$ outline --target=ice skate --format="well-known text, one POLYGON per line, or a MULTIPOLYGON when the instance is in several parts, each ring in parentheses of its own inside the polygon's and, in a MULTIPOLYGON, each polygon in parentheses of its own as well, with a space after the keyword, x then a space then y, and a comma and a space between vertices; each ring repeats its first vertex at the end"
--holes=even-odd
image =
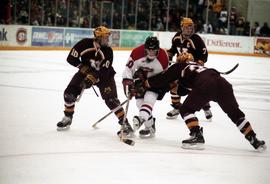
POLYGON ((130 138, 134 137, 134 132, 131 126, 128 121, 127 119, 124 123, 122 121, 124 120, 119 120, 119 124, 121 125, 121 129, 117 132, 117 134, 120 138, 121 136, 130 138), (123 135, 120 134, 122 133, 123 135))
POLYGON ((190 134, 190 138, 182 141, 182 146, 180 146, 184 149, 204 150, 202 149, 204 149, 204 145, 205 141, 203 135, 203 128, 201 128, 197 131, 191 132, 190 134))
POLYGON ((165 118, 170 119, 176 119, 180 113, 179 110, 179 109, 174 108, 174 109, 170 111, 167 113, 167 117, 165 118))
POLYGON ((134 116, 133 119, 133 127, 134 133, 136 131, 141 127, 145 120, 138 116, 134 116))
POLYGON ((61 121, 57 123, 57 131, 61 131, 68 130, 69 129, 72 122, 72 117, 68 116, 64 116, 62 120, 61 121))
POLYGON ((246 137, 250 143, 255 149, 256 150, 259 152, 261 152, 265 151, 267 147, 266 148, 265 141, 261 140, 258 140, 255 135, 251 136, 248 136, 246 137))
POLYGON ((156 129, 155 126, 155 118, 153 118, 149 121, 151 121, 152 119, 153 123, 150 127, 145 127, 145 129, 140 130, 139 133, 140 138, 151 138, 155 136, 156 129))

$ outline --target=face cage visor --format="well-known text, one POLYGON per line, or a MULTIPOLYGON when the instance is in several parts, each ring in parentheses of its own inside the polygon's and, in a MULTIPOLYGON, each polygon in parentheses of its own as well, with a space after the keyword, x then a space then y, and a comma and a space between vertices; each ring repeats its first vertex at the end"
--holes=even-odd
POLYGON ((95 37, 95 39, 100 45, 101 46, 109 46, 109 44, 110 38, 109 40, 110 34, 106 34, 106 35, 95 37))
POLYGON ((157 57, 158 53, 158 49, 145 49, 145 53, 147 58, 151 61, 155 59, 157 57))
POLYGON ((186 26, 182 26, 181 30, 182 28, 182 35, 187 38, 189 38, 193 33, 194 35, 194 26, 193 25, 190 25, 186 26))

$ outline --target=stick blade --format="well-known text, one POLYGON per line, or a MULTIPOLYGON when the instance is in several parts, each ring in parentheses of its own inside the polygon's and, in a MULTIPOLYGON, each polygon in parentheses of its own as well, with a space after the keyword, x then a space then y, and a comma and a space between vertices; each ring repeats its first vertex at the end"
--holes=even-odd
POLYGON ((232 73, 239 65, 239 63, 237 63, 233 68, 225 72, 220 72, 220 74, 222 74, 226 75, 232 73))
POLYGON ((92 128, 97 129, 99 129, 95 123, 94 125, 93 123, 92 128))
POLYGON ((135 145, 135 141, 134 141, 130 139, 123 139, 122 141, 127 144, 131 146, 134 146, 135 145))

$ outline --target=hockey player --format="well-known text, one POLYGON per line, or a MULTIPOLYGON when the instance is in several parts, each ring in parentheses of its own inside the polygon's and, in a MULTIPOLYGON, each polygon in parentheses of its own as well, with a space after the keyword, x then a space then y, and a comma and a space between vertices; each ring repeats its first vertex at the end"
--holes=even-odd
POLYGON ((139 115, 133 117, 133 127, 134 131, 138 130, 143 123, 145 125, 145 129, 140 130, 139 134, 141 138, 149 138, 154 136, 156 131, 155 126, 155 118, 153 118, 152 111, 156 100, 161 100, 165 94, 167 90, 161 90, 149 89, 145 92, 143 89, 142 92, 137 91, 135 95, 134 90, 139 87, 141 83, 137 83, 138 75, 142 74, 146 77, 150 77, 162 72, 168 67, 168 58, 167 54, 165 50, 159 47, 159 40, 155 37, 148 37, 143 45, 138 46, 137 48, 133 49, 123 72, 123 85, 126 96, 135 96, 136 100, 136 104, 139 110, 139 115))
MULTIPOLYGON (((172 61, 172 58, 176 55, 177 57, 176 62, 182 62, 193 61, 203 66, 207 61, 208 56, 208 52, 203 40, 202 39, 198 34, 194 33, 194 24, 191 18, 183 18, 180 24, 181 28, 181 30, 176 33, 172 40, 172 44, 170 49, 167 51, 169 56, 169 60, 172 61)), ((181 104, 180 101, 180 97, 177 93, 177 82, 174 82, 174 87, 170 90, 171 96, 171 101, 173 109, 167 113, 167 119, 175 119, 179 115, 179 111, 178 108, 181 104)), ((206 119, 210 119, 212 118, 212 114, 210 110, 210 105, 208 102, 207 104, 203 106, 203 108, 205 115, 206 119)))
POLYGON ((194 62, 188 62, 184 63, 178 63, 173 65, 167 70, 161 74, 147 79, 143 84, 147 87, 156 87, 154 88, 164 87, 173 81, 178 80, 178 95, 182 96, 188 94, 179 110, 181 115, 190 131, 190 138, 182 141, 182 147, 188 149, 202 149, 205 142, 202 129, 199 125, 198 119, 195 115, 195 112, 200 110, 206 102, 213 101, 217 102, 222 109, 228 116, 255 149, 261 151, 266 149, 265 142, 257 139, 256 134, 252 128, 250 122, 245 118, 245 114, 239 109, 239 106, 234 94, 232 86, 226 79, 221 76, 219 72, 213 69, 209 69, 194 62))
POLYGON ((111 110, 119 107, 115 114, 119 121, 119 123, 126 134, 132 134, 133 130, 127 121, 123 123, 124 112, 123 108, 120 106, 120 102, 117 95, 117 91, 114 76, 116 72, 112 66, 113 60, 113 53, 112 49, 109 45, 109 38, 111 34, 110 30, 103 26, 100 26, 94 29, 94 38, 87 38, 83 39, 77 43, 75 45, 71 50, 67 58, 67 62, 73 66, 79 68, 78 72, 76 72, 64 92, 64 100, 65 104, 64 115, 65 115, 61 121, 57 123, 57 131, 68 130, 72 122, 72 118, 74 113, 75 104, 76 100, 81 93, 84 88, 89 88, 95 85, 99 88, 102 98, 109 109, 111 110))

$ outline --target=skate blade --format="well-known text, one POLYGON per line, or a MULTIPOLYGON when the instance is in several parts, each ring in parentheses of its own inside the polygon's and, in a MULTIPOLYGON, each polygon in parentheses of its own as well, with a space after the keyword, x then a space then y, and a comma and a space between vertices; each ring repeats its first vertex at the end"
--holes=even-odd
POLYGON ((178 115, 174 115, 176 116, 167 116, 166 119, 177 119, 178 115))
POLYGON ((139 137, 142 139, 148 139, 156 137, 155 136, 155 134, 145 135, 139 134, 139 137))
POLYGON ((266 145, 261 145, 263 146, 258 147, 256 150, 261 153, 262 152, 263 152, 267 149, 266 145))
POLYGON ((182 143, 182 144, 181 148, 185 149, 196 150, 204 150, 205 148, 204 149, 204 144, 202 143, 198 143, 192 144, 182 143))
POLYGON ((57 131, 66 131, 70 129, 70 125, 69 125, 65 127, 57 127, 57 131))
POLYGON ((130 139, 125 139, 127 138, 120 140, 126 144, 131 145, 129 146, 134 146, 135 145, 135 141, 134 141, 130 139))
POLYGON ((121 137, 126 138, 134 138, 135 136, 135 134, 133 133, 134 132, 130 133, 127 134, 123 132, 123 134, 120 133, 122 132, 118 132, 117 134, 119 138, 123 138, 121 137))

